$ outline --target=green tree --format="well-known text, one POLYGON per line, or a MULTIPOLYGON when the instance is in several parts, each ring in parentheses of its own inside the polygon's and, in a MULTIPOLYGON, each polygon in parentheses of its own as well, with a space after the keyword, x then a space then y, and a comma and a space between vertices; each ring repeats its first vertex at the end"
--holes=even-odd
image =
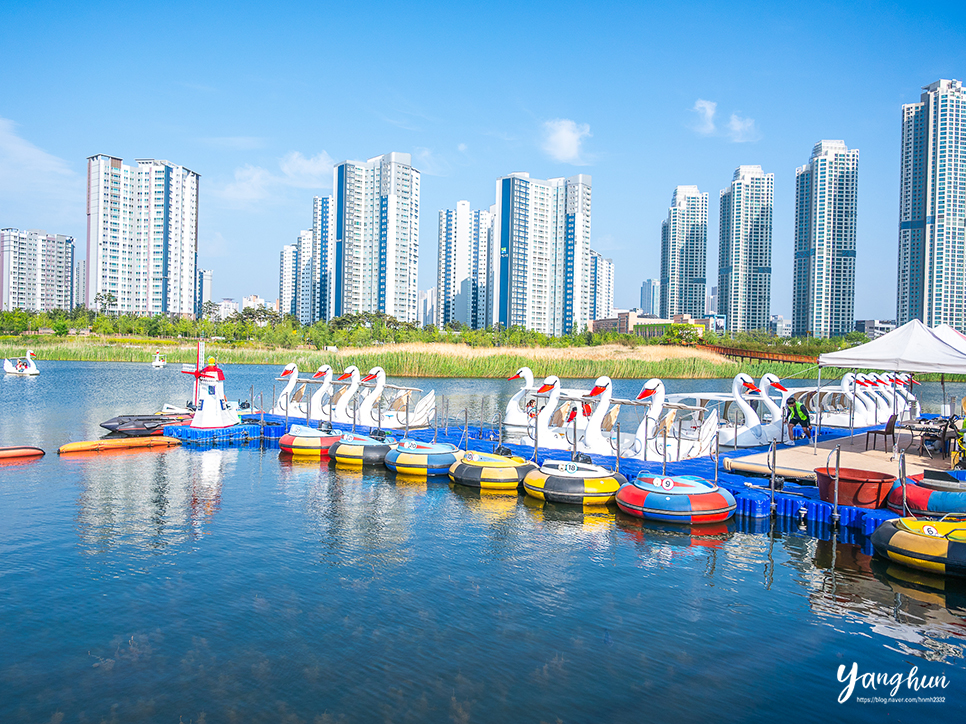
POLYGON ((94 301, 97 309, 104 313, 116 315, 117 313, 117 299, 114 293, 102 291, 95 294, 94 301))

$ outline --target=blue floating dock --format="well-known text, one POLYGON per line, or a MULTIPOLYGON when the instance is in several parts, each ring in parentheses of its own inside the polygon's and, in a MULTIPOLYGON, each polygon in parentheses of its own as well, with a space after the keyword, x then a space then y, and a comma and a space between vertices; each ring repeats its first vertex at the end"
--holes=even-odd
MULTIPOLYGON (((241 425, 220 430, 195 430, 186 426, 165 427, 165 435, 175 437, 190 445, 247 445, 259 440, 264 448, 277 448, 279 439, 295 424, 307 424, 305 418, 266 414, 243 415, 241 425)), ((833 506, 821 500, 816 486, 787 482, 774 494, 776 518, 796 530, 805 530, 816 537, 827 539, 831 533, 833 506)), ((734 495, 737 503, 736 519, 747 521, 760 521, 764 531, 768 530, 771 517, 771 493, 766 479, 749 477, 725 471, 722 466, 718 468, 717 483, 734 495)), ((887 510, 839 506, 839 539, 846 543, 857 534, 868 537, 882 521, 899 516, 887 510)), ((710 480, 715 480, 715 462, 708 457, 666 463, 667 475, 695 475, 710 480)), ((476 425, 469 428, 469 450, 492 452, 499 442, 496 429, 476 425)), ((619 465, 621 473, 631 480, 640 472, 662 474, 662 463, 622 458, 619 465)), ((463 448, 466 444, 463 427, 439 428, 435 441, 451 443, 463 448)), ((550 460, 570 460, 570 451, 539 448, 537 460, 541 463, 550 460)), ((721 451, 721 460, 768 451, 768 446, 721 451)), ((425 442, 434 440, 433 427, 409 430, 409 438, 425 442)), ((530 460, 533 455, 533 445, 503 444, 515 454, 530 460)), ((592 462, 614 469, 617 463, 615 456, 590 455, 592 462)), ((821 440, 844 438, 851 434, 848 430, 824 429, 821 440)), ((353 429, 351 424, 332 423, 333 430, 347 432, 353 429)), ((357 424, 355 431, 365 434, 374 429, 357 424)), ((319 425, 313 419, 309 426, 319 425)), ((401 434, 401 430, 388 432, 401 434)))

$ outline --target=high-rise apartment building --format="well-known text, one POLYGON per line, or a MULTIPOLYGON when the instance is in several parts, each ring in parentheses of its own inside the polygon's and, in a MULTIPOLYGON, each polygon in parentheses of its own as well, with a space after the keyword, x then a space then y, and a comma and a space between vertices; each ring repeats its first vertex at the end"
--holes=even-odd
POLYGON ((667 220, 662 221, 661 276, 660 283, 660 316, 666 320, 680 314, 687 314, 694 318, 702 318, 705 308, 707 241, 708 193, 701 193, 695 185, 677 186, 673 194, 667 220))
POLYGON ((718 303, 718 286, 714 285, 708 285, 706 297, 705 310, 706 315, 717 315, 718 303))
POLYGON ((333 272, 331 278, 332 304, 331 317, 349 313, 381 311, 402 321, 418 321, 417 294, 420 172, 412 167, 410 154, 391 153, 362 162, 345 161, 334 169, 334 248, 331 254, 333 272))
POLYGON ((731 185, 720 192, 719 263, 716 313, 724 315, 726 330, 732 333, 768 329, 770 320, 772 223, 774 189, 774 173, 765 174, 760 166, 742 165, 735 171, 731 185))
POLYGON ((314 324, 320 318, 318 312, 320 299, 322 291, 319 286, 320 272, 320 256, 312 230, 302 230, 299 234, 296 244, 296 305, 299 322, 304 325, 314 324))
POLYGON ((859 151, 847 148, 841 140, 822 140, 815 144, 808 164, 796 169, 796 203, 795 220, 792 324, 794 336, 832 337, 844 335, 853 330, 854 304, 859 151))
POLYGON ((94 306, 98 293, 111 293, 116 300, 115 310, 121 313, 194 315, 195 311, 199 185, 200 175, 184 167, 163 160, 138 159, 135 166, 127 166, 118 158, 100 154, 88 158, 88 197, 87 282, 88 306, 94 306))
POLYGON ((312 263, 313 269, 313 294, 315 298, 313 305, 313 321, 328 320, 334 317, 335 279, 335 248, 333 232, 334 228, 334 205, 332 196, 313 198, 312 252, 315 257, 312 263))
POLYGON ((487 283, 487 303, 490 323, 505 327, 520 326, 551 335, 560 335, 589 325, 591 308, 590 249, 591 217, 591 176, 585 175, 545 180, 531 179, 527 173, 513 173, 497 181, 487 283))
POLYGON ((279 314, 284 315, 289 314, 295 316, 298 312, 297 308, 298 252, 298 245, 293 244, 283 246, 280 256, 279 297, 279 314))
POLYGON ((86 285, 87 277, 86 266, 87 268, 86 260, 80 260, 75 262, 73 272, 73 291, 71 308, 87 304, 86 285))
POLYGON ((197 269, 197 285, 195 299, 195 319, 201 319, 204 314, 204 303, 212 301, 212 284, 213 270, 197 269))
POLYGON ((932 327, 945 322, 961 332, 966 332, 966 92, 959 80, 939 80, 923 88, 920 102, 902 105, 902 122, 897 307, 897 321, 900 326, 915 318, 932 327))
POLYGON ((295 245, 285 245, 282 252, 280 274, 280 303, 284 313, 291 313, 298 317, 301 324, 310 325, 320 320, 327 320, 333 317, 335 291, 335 244, 332 236, 334 205, 332 196, 313 198, 312 229, 301 231, 295 245), (294 273, 294 287, 291 297, 283 291, 289 273, 294 273))
POLYGON ((423 291, 418 291, 418 323, 423 326, 430 325, 434 325, 437 323, 436 312, 437 292, 435 288, 423 291))
POLYGON ((47 233, 41 230, 25 230, 6 228, 0 231, 0 311, 11 311, 19 309, 30 311, 70 310, 72 306, 73 286, 74 238, 69 236, 47 233))
POLYGON ((614 313, 613 303, 614 295, 614 265, 612 259, 607 259, 594 250, 590 250, 590 279, 591 283, 590 300, 590 320, 605 319, 613 317, 614 313))
POLYGON ((472 328, 485 326, 483 311, 486 303, 486 264, 491 226, 491 216, 489 210, 471 210, 469 201, 459 201, 455 210, 443 210, 439 211, 438 246, 436 324, 440 328, 453 321, 472 328))
POLYGON ((641 290, 640 305, 643 314, 658 316, 660 312, 660 281, 656 279, 646 279, 642 284, 641 290))

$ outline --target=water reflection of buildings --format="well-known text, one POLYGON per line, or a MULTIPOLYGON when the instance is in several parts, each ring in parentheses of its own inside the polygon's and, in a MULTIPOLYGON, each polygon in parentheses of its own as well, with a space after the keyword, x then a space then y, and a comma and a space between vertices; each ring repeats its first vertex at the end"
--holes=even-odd
POLYGON ((798 575, 797 581, 806 589, 810 607, 816 615, 833 623, 843 618, 867 626, 869 630, 890 640, 889 648, 934 661, 962 659, 966 650, 966 590, 961 582, 916 571, 875 559, 864 553, 859 545, 786 535, 781 541, 798 575))
POLYGON ((119 545, 130 545, 146 549, 160 549, 206 533, 206 525, 219 508, 223 479, 235 466, 238 449, 215 449, 197 452, 179 449, 159 453, 127 452, 119 454, 97 453, 86 459, 72 459, 73 463, 83 466, 81 476, 85 486, 79 498, 78 528, 80 536, 93 552, 119 545))

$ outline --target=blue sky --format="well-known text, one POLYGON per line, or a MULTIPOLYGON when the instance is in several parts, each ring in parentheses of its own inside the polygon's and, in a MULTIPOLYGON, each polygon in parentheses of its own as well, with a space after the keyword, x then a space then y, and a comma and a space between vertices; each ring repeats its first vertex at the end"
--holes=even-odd
POLYGON ((820 138, 841 139, 861 151, 856 310, 858 318, 893 318, 895 310, 900 105, 918 100, 921 87, 939 78, 966 78, 966 4, 961 2, 901 3, 794 3, 785 7, 756 3, 514 3, 405 5, 398 3, 19 3, 0 9, 0 225, 74 234, 81 257, 86 250, 86 157, 95 154, 165 158, 201 173, 199 264, 213 269, 215 298, 255 294, 275 300, 279 249, 311 224, 311 196, 331 192, 331 163, 408 151, 421 173, 420 289, 434 285, 438 211, 466 198, 478 209, 493 204, 496 178, 518 170, 542 178, 588 173, 594 178, 592 246, 616 261, 616 306, 637 306, 641 279, 659 276, 660 226, 676 184, 696 184, 710 195, 708 277, 717 279, 718 196, 739 164, 758 164, 775 175, 772 313, 790 314, 795 172, 820 138))

